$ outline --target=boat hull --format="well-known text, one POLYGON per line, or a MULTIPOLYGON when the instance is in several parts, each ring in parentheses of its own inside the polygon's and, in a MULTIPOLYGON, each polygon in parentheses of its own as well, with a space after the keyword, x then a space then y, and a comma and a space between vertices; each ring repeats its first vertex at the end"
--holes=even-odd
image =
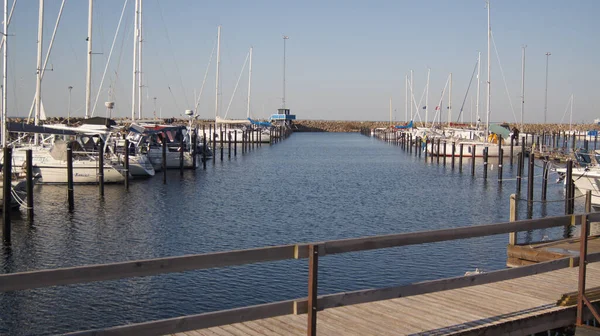
MULTIPOLYGON (((499 148, 498 144, 488 143, 460 142, 456 141, 454 148, 454 156, 460 156, 460 144, 463 144, 463 157, 471 157, 472 155, 473 145, 475 145, 475 157, 484 157, 484 150, 487 145, 488 151, 488 157, 499 157, 499 148)), ((453 142, 446 140, 446 143, 440 141, 439 149, 437 142, 427 144, 427 152, 435 156, 445 156, 449 157, 453 156, 453 142), (445 145, 445 151, 443 150, 445 145)), ((511 152, 510 150, 511 146, 509 145, 502 145, 502 157, 510 157, 511 152)), ((513 146, 513 156, 521 152, 521 147, 517 146, 513 146)))

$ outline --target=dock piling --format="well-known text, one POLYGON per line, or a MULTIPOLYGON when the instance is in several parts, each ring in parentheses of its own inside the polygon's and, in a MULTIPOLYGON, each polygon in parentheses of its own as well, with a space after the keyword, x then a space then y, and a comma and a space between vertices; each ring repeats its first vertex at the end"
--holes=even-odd
POLYGON ((12 244, 11 243, 11 195, 12 187, 11 181, 12 167, 12 149, 8 147, 4 147, 3 176, 3 242, 8 245, 12 244))
POLYGON ((125 138, 124 143, 124 161, 125 183, 124 181, 125 189, 128 190, 129 188, 129 140, 125 138))
POLYGON ((167 184, 167 137, 166 132, 163 132, 162 145, 162 160, 163 180, 163 184, 167 184))
POLYGON ((529 158, 528 180, 527 188, 527 200, 529 205, 532 204, 533 200, 534 186, 534 175, 535 159, 535 155, 534 153, 530 153, 529 158))
POLYGON ((475 176, 475 159, 476 145, 474 144, 472 145, 471 160, 471 175, 474 176, 475 176))
POLYGON ((483 161, 484 159, 483 166, 483 177, 485 181, 487 179, 488 167, 488 146, 484 147, 483 156, 483 161))
POLYGON ((74 208, 74 204, 73 181, 73 157, 72 146, 73 142, 69 142, 67 146, 67 183, 68 205, 68 210, 71 212, 74 208))
POLYGON ((463 148, 464 144, 462 143, 460 143, 459 146, 459 171, 462 172, 463 168, 463 148))
POLYGON ((99 192, 99 196, 102 197, 104 196, 104 142, 101 137, 100 139, 99 137, 98 148, 98 178, 99 192))
POLYGON ((27 199, 26 204, 27 202, 27 215, 29 221, 33 220, 34 216, 33 187, 34 183, 33 182, 33 168, 32 149, 28 149, 26 152, 26 181, 27 199))

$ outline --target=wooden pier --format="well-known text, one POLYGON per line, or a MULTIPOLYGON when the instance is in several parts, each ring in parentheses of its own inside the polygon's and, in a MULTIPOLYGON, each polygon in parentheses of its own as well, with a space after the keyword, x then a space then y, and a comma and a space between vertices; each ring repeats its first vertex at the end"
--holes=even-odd
MULTIPOLYGON (((5 292, 188 271, 291 259, 309 259, 308 297, 233 309, 101 329, 75 332, 71 335, 162 335, 166 334, 187 335, 314 335, 318 334, 329 335, 481 335, 529 334, 575 325, 576 307, 556 306, 562 295, 578 290, 579 256, 573 256, 526 266, 385 288, 360 290, 318 296, 319 259, 335 254, 431 243, 496 235, 503 235, 511 240, 519 232, 571 225, 578 225, 600 220, 600 213, 579 214, 437 230, 268 247, 222 252, 27 272, 0 275, 0 292, 5 292)), ((587 287, 600 287, 600 253, 583 253, 587 258, 587 287)), ((398 272, 402 272, 402 265, 394 265, 398 272)))

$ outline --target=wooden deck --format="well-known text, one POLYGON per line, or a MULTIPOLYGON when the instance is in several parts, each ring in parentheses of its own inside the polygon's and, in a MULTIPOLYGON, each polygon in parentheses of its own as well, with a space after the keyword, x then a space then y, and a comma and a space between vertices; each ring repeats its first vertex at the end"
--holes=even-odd
MULTIPOLYGON (((319 335, 476 335, 484 333, 488 335, 525 335, 574 324, 575 316, 575 307, 557 307, 557 300, 565 293, 577 290, 578 268, 574 267, 530 276, 475 286, 432 293, 326 309, 317 313, 317 327, 319 335)), ((307 315, 287 315, 173 334, 177 336, 210 336, 307 335, 307 315)), ((600 286, 600 262, 588 264, 587 279, 588 288, 600 286)))
MULTIPOLYGON (((580 241, 578 237, 574 238, 563 239, 550 242, 541 242, 528 244, 514 245, 507 246, 507 267, 515 267, 527 265, 569 257, 579 256, 579 251, 580 241)), ((600 252, 600 236, 596 235, 588 237, 588 253, 595 253, 600 252)))

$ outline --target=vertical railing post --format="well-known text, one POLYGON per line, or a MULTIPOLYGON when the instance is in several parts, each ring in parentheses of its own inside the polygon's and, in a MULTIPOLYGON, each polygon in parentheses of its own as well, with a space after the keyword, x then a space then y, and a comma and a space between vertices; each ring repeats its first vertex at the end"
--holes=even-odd
MULTIPOLYGON (((584 299, 586 283, 586 274, 588 233, 588 228, 589 224, 585 213, 582 217, 580 235, 579 267, 578 291, 577 310, 576 325, 583 325, 583 317, 584 299)), ((586 204, 588 197, 591 201, 591 191, 587 191, 586 196, 586 204)), ((593 307, 589 307, 590 309, 594 309, 593 307)))
POLYGON ((308 303, 307 320, 308 324, 307 329, 307 336, 316 336, 317 332, 316 325, 317 327, 317 308, 318 272, 318 268, 319 246, 310 244, 309 247, 309 262, 308 285, 308 303))
POLYGON ((26 179, 27 201, 27 216, 29 221, 33 220, 34 216, 34 207, 33 200, 34 202, 33 193, 33 167, 32 150, 30 149, 26 151, 26 179))
POLYGON ((12 186, 11 182, 12 164, 12 148, 4 147, 3 152, 4 156, 3 165, 3 242, 8 245, 12 244, 11 243, 11 194, 12 186))
MULTIPOLYGON (((509 222, 513 222, 517 221, 518 217, 518 210, 517 195, 515 194, 511 194, 510 197, 510 211, 509 222)), ((517 241, 517 232, 513 232, 509 233, 509 245, 516 245, 517 241)))

